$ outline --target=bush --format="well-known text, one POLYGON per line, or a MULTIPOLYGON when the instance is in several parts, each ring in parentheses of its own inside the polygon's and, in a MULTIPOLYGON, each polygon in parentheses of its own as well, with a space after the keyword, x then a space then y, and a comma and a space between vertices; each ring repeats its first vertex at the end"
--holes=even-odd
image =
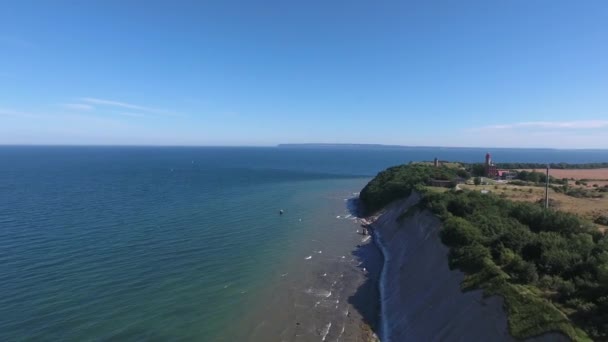
POLYGON ((443 243, 449 246, 459 247, 466 246, 479 242, 482 238, 482 234, 478 228, 472 225, 466 220, 460 217, 452 217, 445 221, 444 226, 440 233, 441 239, 443 243))
POLYGON ((458 177, 460 177, 466 180, 467 179, 468 179, 472 176, 466 170, 462 169, 458 169, 456 173, 458 177))
POLYGON ((504 266, 510 264, 518 255, 512 250, 511 249, 503 247, 499 249, 499 254, 497 258, 497 264, 500 266, 504 266))
POLYGON ((526 182, 519 180, 512 180, 514 181, 510 181, 509 184, 514 185, 521 186, 525 186, 529 185, 528 182, 526 182))
POLYGON ((473 243, 473 244, 452 249, 449 255, 450 268, 458 268, 466 272, 472 273, 481 270, 484 266, 485 260, 490 258, 490 253, 488 248, 479 243, 473 243))
POLYGON ((523 260, 519 255, 515 255, 512 261, 507 265, 506 265, 505 269, 513 278, 516 282, 524 284, 537 282, 538 278, 538 275, 536 267, 534 263, 528 262, 523 260))
POLYGON ((430 165, 412 163, 414 164, 395 166, 381 172, 362 189, 360 196, 361 203, 363 204, 363 210, 365 214, 370 214, 382 208, 386 205, 396 200, 404 197, 408 195, 414 190, 421 189, 423 186, 431 184, 432 179, 441 180, 451 180, 457 177, 457 169, 451 168, 444 166, 437 168, 430 165))
POLYGON ((593 221, 596 223, 601 225, 605 225, 608 226, 608 215, 600 215, 593 221))

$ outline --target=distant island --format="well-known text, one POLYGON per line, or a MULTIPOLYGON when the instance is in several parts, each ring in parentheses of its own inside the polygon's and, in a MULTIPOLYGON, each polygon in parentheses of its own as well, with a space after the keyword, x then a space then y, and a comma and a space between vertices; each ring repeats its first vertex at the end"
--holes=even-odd
MULTIPOLYGON (((454 146, 450 147, 440 146, 417 146, 382 144, 365 144, 343 143, 287 143, 275 145, 279 148, 351 148, 384 149, 397 149, 420 150, 433 149, 456 150, 486 150, 488 147, 462 147, 454 146)), ((541 151, 564 150, 569 150, 567 149, 543 148, 502 147, 501 147, 499 148, 491 148, 494 150, 528 150, 541 151)), ((587 151, 596 151, 602 149, 580 149, 587 151)))
POLYGON ((371 144, 350 144, 346 143, 342 144, 330 143, 304 143, 300 144, 280 144, 276 146, 282 148, 380 148, 389 149, 412 148, 407 146, 393 145, 371 144))
POLYGON ((441 331, 459 332, 463 338, 509 340, 510 336, 502 336, 499 327, 507 322, 510 335, 518 339, 542 336, 547 341, 570 339, 575 341, 608 340, 608 237, 604 234, 608 227, 608 168, 608 163, 580 164, 561 164, 556 176, 550 175, 549 208, 545 208, 544 194, 547 179, 543 164, 525 163, 492 164, 488 153, 486 163, 472 164, 442 161, 420 162, 392 167, 380 173, 361 190, 360 201, 375 242, 386 256, 381 283, 381 338, 392 340, 417 339, 442 339, 441 331), (464 291, 458 298, 446 296, 452 291, 464 291), (497 317, 495 309, 501 311, 504 305, 506 318, 497 317), (501 170, 497 166, 518 168, 501 170))

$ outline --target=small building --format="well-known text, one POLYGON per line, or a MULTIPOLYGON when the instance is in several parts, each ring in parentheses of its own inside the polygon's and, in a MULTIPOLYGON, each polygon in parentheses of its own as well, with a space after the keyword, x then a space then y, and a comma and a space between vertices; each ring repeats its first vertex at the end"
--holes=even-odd
POLYGON ((510 170, 498 170, 498 177, 503 180, 511 180, 516 178, 517 174, 517 172, 510 170))

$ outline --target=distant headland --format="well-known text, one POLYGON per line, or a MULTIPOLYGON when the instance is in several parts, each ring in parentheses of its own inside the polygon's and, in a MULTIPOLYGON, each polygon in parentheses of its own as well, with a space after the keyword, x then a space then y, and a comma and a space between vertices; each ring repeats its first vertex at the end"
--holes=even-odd
POLYGON ((539 341, 577 341, 606 340, 608 311, 608 179, 607 163, 583 164, 553 164, 557 169, 546 169, 546 163, 494 163, 488 152, 483 163, 466 163, 442 161, 414 162, 388 168, 381 172, 362 189, 360 196, 361 209, 367 216, 365 224, 372 232, 374 242, 385 256, 380 281, 380 323, 376 330, 382 340, 442 340, 457 336, 463 339, 508 341, 533 338, 539 341))
MULTIPOLYGON (((338 148, 349 149, 357 148, 364 149, 393 149, 416 150, 438 149, 451 150, 486 150, 490 147, 474 147, 444 146, 417 146, 407 145, 375 144, 336 143, 287 143, 275 145, 279 148, 325 148, 340 149, 338 148)), ((578 149, 556 148, 526 147, 491 147, 492 150, 524 150, 547 151, 565 150, 598 151, 604 151, 607 149, 578 149)))

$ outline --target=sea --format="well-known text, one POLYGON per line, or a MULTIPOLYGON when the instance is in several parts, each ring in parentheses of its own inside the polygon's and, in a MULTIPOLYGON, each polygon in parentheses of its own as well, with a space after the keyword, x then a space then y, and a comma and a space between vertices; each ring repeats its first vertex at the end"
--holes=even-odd
POLYGON ((360 262, 352 249, 361 239, 353 205, 361 188, 382 169, 399 164, 433 159, 481 162, 488 151, 496 162, 560 162, 579 163, 608 161, 608 150, 492 149, 419 147, 399 148, 331 146, 277 147, 178 147, 0 146, 0 341, 211 341, 348 340, 357 328, 356 317, 365 318, 354 303, 360 262))

